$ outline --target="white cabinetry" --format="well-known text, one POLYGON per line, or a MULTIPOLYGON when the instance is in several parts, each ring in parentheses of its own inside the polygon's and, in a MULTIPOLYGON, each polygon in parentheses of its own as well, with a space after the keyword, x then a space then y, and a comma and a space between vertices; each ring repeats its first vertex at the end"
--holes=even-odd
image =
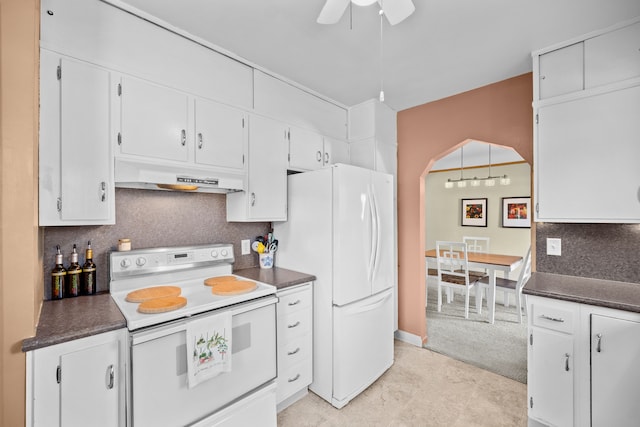
POLYGON ((305 171, 318 169, 328 164, 330 153, 327 151, 325 155, 324 143, 322 135, 312 131, 296 127, 291 127, 288 134, 289 144, 289 169, 299 171, 305 171))
POLYGON ((591 391, 592 401, 591 405, 592 427, 618 426, 622 427, 636 425, 640 419, 640 406, 638 402, 640 395, 640 371, 637 367, 637 363, 640 358, 640 315, 636 317, 635 321, 619 318, 619 312, 614 318, 607 315, 591 314, 591 391))
POLYGON ((278 410, 282 410, 306 394, 308 385, 312 382, 313 368, 312 358, 313 352, 312 321, 313 317, 312 310, 312 285, 308 283, 278 292, 279 301, 277 305, 278 349, 278 363, 277 396, 278 410))
POLYGON ((281 123, 258 115, 250 115, 249 120, 249 133, 247 179, 246 192, 227 193, 227 221, 284 221, 287 217, 287 127, 281 123))
POLYGON ((188 143, 189 98, 186 94, 142 80, 123 76, 121 86, 121 132, 118 142, 122 154, 134 155, 180 161, 189 161, 189 151, 192 145, 188 143))
POLYGON ((110 144, 110 101, 111 75, 108 71, 83 62, 70 59, 41 49, 39 175, 39 222, 40 226, 57 225, 91 225, 115 223, 114 183, 110 144))
POLYGON ((125 371, 126 349, 126 330, 122 329, 47 347, 27 352, 27 426, 125 426, 125 371))
POLYGON ((636 143, 640 130, 640 57, 640 23, 637 18, 632 22, 628 22, 579 38, 558 46, 533 53, 534 85, 534 174, 535 220, 553 222, 587 222, 640 223, 640 171, 635 160, 640 158, 640 146, 636 143))
POLYGON ((531 298, 529 309, 528 384, 529 416, 548 425, 561 426, 573 426, 574 414, 574 363, 575 348, 574 340, 575 326, 578 316, 578 306, 555 301, 531 298))
POLYGON ((246 137, 246 112, 204 99, 195 99, 195 108, 196 146, 195 162, 200 164, 230 168, 244 170, 246 137))
POLYGON ((640 313, 636 313, 528 295, 527 299, 529 318, 528 378, 529 418, 547 426, 635 426, 640 415, 637 399, 640 394, 640 372, 635 366, 640 354, 640 313))
POLYGON ((350 160, 351 164, 395 175, 397 170, 397 133, 396 112, 377 100, 371 100, 350 108, 349 114, 349 128, 350 160))

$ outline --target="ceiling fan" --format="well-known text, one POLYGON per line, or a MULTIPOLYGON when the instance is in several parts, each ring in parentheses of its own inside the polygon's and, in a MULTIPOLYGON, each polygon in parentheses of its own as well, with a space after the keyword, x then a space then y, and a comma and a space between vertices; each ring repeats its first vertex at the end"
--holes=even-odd
POLYGON ((359 6, 368 6, 377 2, 379 3, 383 13, 392 26, 404 20, 414 12, 415 8, 412 0, 327 0, 319 15, 317 22, 321 24, 334 24, 338 22, 346 9, 350 2, 359 6))

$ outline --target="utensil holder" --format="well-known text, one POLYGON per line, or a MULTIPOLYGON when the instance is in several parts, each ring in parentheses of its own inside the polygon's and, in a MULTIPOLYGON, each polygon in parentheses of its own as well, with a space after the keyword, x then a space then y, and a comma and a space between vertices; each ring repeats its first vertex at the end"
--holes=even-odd
POLYGON ((272 268, 274 264, 274 253, 268 252, 264 252, 266 253, 260 253, 259 256, 259 262, 260 268, 269 269, 267 268, 272 268))

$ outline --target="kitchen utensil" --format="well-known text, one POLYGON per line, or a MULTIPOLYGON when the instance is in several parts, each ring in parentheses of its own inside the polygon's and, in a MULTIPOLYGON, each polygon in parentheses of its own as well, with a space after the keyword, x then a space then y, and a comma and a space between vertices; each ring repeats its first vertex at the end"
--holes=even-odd
POLYGON ((271 253, 275 253, 277 250, 277 244, 273 243, 271 243, 268 247, 268 252, 271 253))

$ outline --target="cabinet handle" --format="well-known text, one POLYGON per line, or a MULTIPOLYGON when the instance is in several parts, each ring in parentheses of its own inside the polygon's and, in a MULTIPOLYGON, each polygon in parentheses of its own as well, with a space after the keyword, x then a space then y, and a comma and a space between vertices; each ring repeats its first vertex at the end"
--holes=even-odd
POLYGON ((322 161, 322 155, 321 151, 317 151, 316 156, 317 161, 320 162, 322 161))
POLYGON ((198 133, 198 148, 201 149, 203 148, 203 137, 202 133, 198 133))
POLYGON ((288 328, 294 328, 300 325, 300 321, 297 321, 297 322, 291 325, 288 325, 288 328))
POLYGON ((300 374, 298 373, 295 377, 291 378, 288 379, 288 382, 294 382, 300 378, 300 374))
POLYGON ((570 357, 569 353, 565 353, 565 371, 569 372, 569 357, 570 357))
POLYGON ((597 335, 596 333, 597 343, 596 350, 599 354, 601 351, 601 341, 602 335, 603 334, 599 333, 597 335))
POLYGON ((324 165, 329 164, 329 153, 325 153, 324 158, 325 156, 324 164, 326 164, 324 165))
POLYGON ((293 351, 287 353, 289 356, 297 354, 300 350, 299 346, 298 348, 297 348, 293 351))
POLYGON ((288 303, 288 306, 293 306, 298 304, 302 301, 298 299, 298 300, 291 302, 288 303))
POLYGON ((552 321, 557 322, 563 323, 565 321, 563 318, 553 317, 542 314, 542 315, 538 316, 541 318, 552 321))
POLYGON ((107 370, 108 374, 108 378, 107 387, 109 389, 113 389, 114 385, 114 366, 112 365, 110 365, 107 370))
POLYGON ((183 129, 181 131, 181 145, 184 146, 186 145, 186 131, 187 130, 183 129))
POLYGON ((543 75, 542 77, 541 75, 541 80, 545 80, 546 78, 547 77, 543 75))
POLYGON ((255 206, 256 198, 255 194, 253 191, 251 194, 251 202, 250 202, 252 207, 255 206))
POLYGON ((100 198, 102 202, 105 202, 106 198, 106 182, 102 181, 100 185, 100 198))

